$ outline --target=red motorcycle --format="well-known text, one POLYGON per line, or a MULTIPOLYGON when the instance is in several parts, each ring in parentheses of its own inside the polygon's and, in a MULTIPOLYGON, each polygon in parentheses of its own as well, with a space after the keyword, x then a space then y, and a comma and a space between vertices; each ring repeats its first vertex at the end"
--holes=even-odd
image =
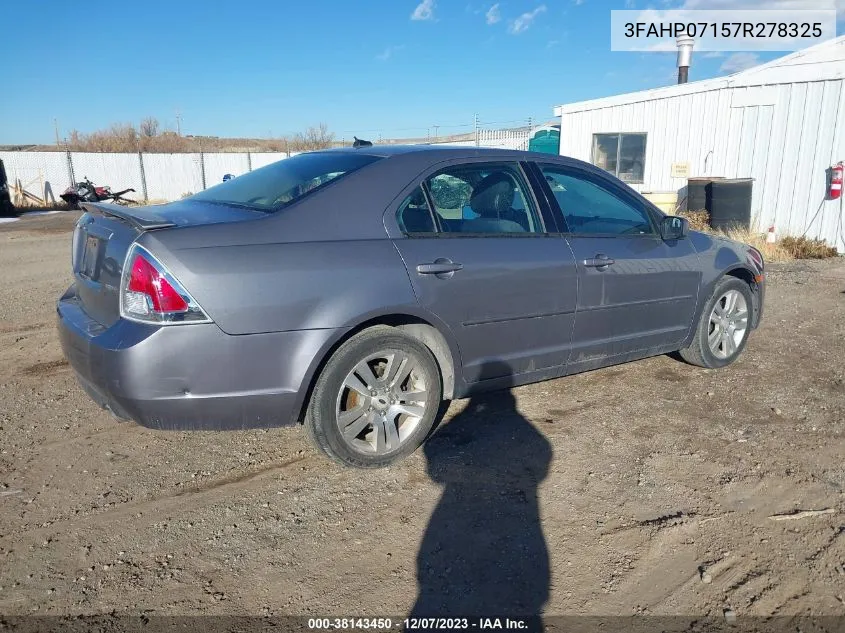
POLYGON ((112 192, 110 186, 105 186, 101 187, 97 186, 85 177, 83 180, 68 188, 60 196, 68 205, 69 209, 80 210, 79 202, 88 202, 111 201, 118 204, 127 205, 136 201, 124 197, 124 194, 135 191, 132 187, 118 192, 112 192))

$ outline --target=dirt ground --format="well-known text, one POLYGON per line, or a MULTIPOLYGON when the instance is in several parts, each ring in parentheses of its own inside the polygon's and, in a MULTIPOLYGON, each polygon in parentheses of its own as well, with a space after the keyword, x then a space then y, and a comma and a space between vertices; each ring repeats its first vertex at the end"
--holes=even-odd
POLYGON ((664 356, 452 404, 436 435, 408 461, 381 471, 344 470, 316 454, 299 427, 245 432, 158 432, 114 420, 84 396, 62 356, 55 331, 53 303, 70 282, 69 242, 74 213, 27 218, 0 229, 0 615, 119 613, 301 615, 390 615, 491 604, 547 614, 689 614, 721 616, 727 607, 740 615, 845 614, 845 267, 844 260, 771 266, 765 319, 739 362, 721 371, 701 370, 664 356), (779 521, 771 515, 828 509, 828 513, 779 521))

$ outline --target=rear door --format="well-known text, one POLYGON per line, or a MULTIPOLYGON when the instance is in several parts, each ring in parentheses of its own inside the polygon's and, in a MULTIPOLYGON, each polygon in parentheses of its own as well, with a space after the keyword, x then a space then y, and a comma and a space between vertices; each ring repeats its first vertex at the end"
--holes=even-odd
POLYGON ((521 166, 516 162, 465 162, 435 171, 406 194, 394 211, 402 237, 395 240, 419 302, 448 325, 459 344, 465 381, 472 382, 562 365, 568 357, 576 301, 577 275, 574 256, 554 228, 545 224, 521 166))
POLYGON ((573 166, 549 163, 539 165, 548 200, 562 216, 567 228, 566 238, 573 252, 577 263, 579 286, 577 313, 574 324, 569 372, 597 366, 679 343, 686 337, 692 322, 701 280, 697 254, 689 239, 663 241, 657 230, 656 219, 648 205, 623 184, 592 170, 573 166))

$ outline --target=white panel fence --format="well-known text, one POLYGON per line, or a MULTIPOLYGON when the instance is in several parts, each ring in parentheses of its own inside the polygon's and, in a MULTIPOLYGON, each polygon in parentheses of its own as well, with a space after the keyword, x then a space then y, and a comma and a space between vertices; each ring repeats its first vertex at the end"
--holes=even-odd
POLYGON ((465 135, 467 138, 455 141, 444 141, 441 143, 436 141, 432 144, 456 145, 461 146, 473 146, 497 148, 526 151, 528 148, 530 133, 527 129, 519 130, 497 130, 479 129, 476 133, 465 135))
MULTIPOLYGON (((45 152, 0 151, 0 159, 4 162, 10 185, 19 185, 25 190, 49 203, 60 200, 59 196, 74 182, 87 177, 99 186, 109 185, 115 191, 132 188, 136 191, 125 196, 135 200, 173 201, 222 182, 223 175, 231 173, 236 176, 294 155, 282 152, 242 153, 94 153, 61 151, 45 152)), ((447 143, 454 145, 527 149, 529 134, 527 130, 491 130, 479 129, 474 138, 447 143)))
POLYGON ((49 203, 60 200, 59 196, 74 182, 87 178, 101 186, 108 185, 115 191, 132 188, 136 191, 125 196, 136 201, 149 200, 176 200, 221 182, 224 175, 230 173, 236 176, 288 157, 287 153, 182 153, 176 154, 56 152, 21 152, 0 151, 0 158, 4 163, 10 185, 19 185, 25 190, 49 203))

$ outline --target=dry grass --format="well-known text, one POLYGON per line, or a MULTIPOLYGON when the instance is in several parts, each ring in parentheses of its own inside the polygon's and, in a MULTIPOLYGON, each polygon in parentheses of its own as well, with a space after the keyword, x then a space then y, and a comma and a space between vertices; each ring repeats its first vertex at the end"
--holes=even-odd
POLYGON ((763 256, 765 262, 779 262, 790 261, 797 258, 790 251, 783 247, 781 241, 770 243, 766 241, 766 234, 761 232, 749 229, 738 228, 725 231, 712 229, 708 227, 707 232, 750 245, 757 249, 763 256))
POLYGON ((35 212, 39 212, 57 210, 67 210, 68 208, 67 204, 62 200, 58 200, 54 202, 41 203, 37 203, 27 200, 25 204, 16 204, 14 208, 16 214, 35 212))
POLYGON ((830 246, 823 240, 798 237, 786 236, 778 243, 796 259, 823 259, 837 257, 838 253, 836 249, 830 246))
POLYGON ((710 218, 708 212, 704 210, 696 211, 678 211, 678 215, 687 219, 691 229, 725 237, 751 245, 762 253, 767 262, 780 262, 798 259, 824 259, 838 256, 836 249, 830 246, 823 240, 818 240, 801 237, 786 236, 774 243, 766 242, 766 233, 751 229, 742 229, 718 230, 711 228, 709 222, 710 218))
POLYGON ((248 138, 244 139, 203 136, 182 135, 172 130, 164 129, 154 117, 147 117, 137 126, 131 123, 117 123, 103 129, 87 133, 72 130, 61 149, 55 146, 35 147, 30 149, 42 149, 48 151, 60 149, 87 152, 138 152, 157 153, 257 151, 293 152, 327 148, 335 144, 335 136, 324 122, 310 127, 304 131, 278 138, 264 139, 248 138))
POLYGON ((676 214, 688 220, 691 229, 697 231, 710 232, 709 219, 710 218, 709 213, 705 210, 696 210, 694 211, 678 211, 676 214))

